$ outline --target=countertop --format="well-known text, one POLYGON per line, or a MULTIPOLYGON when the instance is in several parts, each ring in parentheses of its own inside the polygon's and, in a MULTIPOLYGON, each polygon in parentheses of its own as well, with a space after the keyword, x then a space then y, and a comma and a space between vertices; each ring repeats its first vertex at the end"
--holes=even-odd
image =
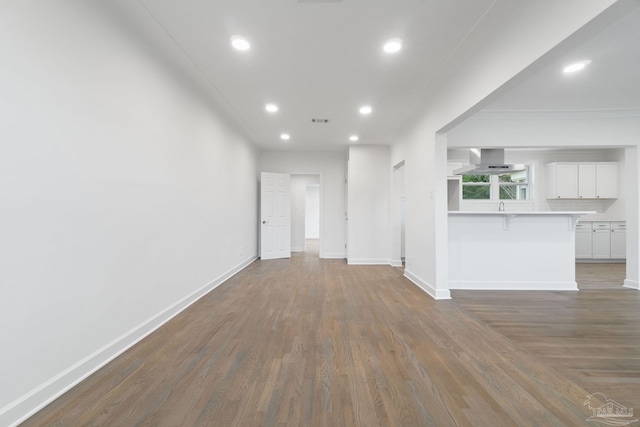
POLYGON ((448 215, 514 215, 567 215, 588 215, 595 214, 598 212, 592 211, 448 211, 448 215))

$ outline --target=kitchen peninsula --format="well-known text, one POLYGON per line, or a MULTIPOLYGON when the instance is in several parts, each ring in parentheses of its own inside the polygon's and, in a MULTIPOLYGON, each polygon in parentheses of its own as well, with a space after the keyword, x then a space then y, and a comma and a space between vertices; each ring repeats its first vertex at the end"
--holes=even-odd
POLYGON ((502 290, 578 290, 575 278, 575 225, 582 216, 596 213, 587 211, 573 212, 547 211, 521 212, 488 211, 450 211, 448 228, 449 244, 449 289, 502 290))

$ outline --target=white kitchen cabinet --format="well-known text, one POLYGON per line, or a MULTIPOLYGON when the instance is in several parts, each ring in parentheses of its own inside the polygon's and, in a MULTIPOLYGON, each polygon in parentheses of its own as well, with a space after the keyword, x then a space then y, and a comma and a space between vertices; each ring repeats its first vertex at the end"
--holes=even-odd
POLYGON ((596 165, 596 198, 618 198, 618 167, 617 163, 600 163, 596 165))
POLYGON ((596 198, 596 181, 597 177, 595 164, 578 164, 578 198, 596 198))
POLYGON ((546 183, 547 191, 547 198, 559 199, 568 198, 578 198, 578 164, 565 164, 555 163, 547 165, 546 183))
POLYGON ((575 255, 576 259, 590 259, 593 257, 592 252, 592 239, 593 235, 591 222, 585 222, 581 221, 576 224, 575 231, 575 255))
POLYGON ((626 259, 626 222, 611 222, 611 239, 610 243, 611 247, 611 259, 626 259))
POLYGON ((611 259, 611 234, 610 223, 606 221, 592 221, 593 235, 593 245, 592 250, 594 259, 611 259))
POLYGON ((611 162, 595 162, 593 163, 551 163, 546 165, 546 195, 547 199, 583 199, 618 198, 618 167, 617 163, 611 162))
POLYGON ((591 259, 600 260, 622 260, 626 259, 626 221, 579 221, 575 227, 575 246, 576 260, 587 260, 591 259))

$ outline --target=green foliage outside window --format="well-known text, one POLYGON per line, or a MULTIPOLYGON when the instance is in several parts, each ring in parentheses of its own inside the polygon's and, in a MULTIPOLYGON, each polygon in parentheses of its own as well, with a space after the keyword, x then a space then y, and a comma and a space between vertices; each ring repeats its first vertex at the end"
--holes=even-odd
POLYGON ((490 176, 486 175, 463 175, 462 180, 463 184, 462 189, 462 198, 468 200, 486 200, 490 199, 490 176))

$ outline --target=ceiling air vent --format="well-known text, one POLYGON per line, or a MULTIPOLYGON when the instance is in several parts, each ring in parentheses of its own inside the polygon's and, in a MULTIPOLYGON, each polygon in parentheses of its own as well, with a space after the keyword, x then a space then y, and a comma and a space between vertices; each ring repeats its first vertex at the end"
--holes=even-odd
POLYGON ((315 118, 311 119, 312 123, 318 123, 323 124, 329 123, 329 119, 322 119, 315 118))

